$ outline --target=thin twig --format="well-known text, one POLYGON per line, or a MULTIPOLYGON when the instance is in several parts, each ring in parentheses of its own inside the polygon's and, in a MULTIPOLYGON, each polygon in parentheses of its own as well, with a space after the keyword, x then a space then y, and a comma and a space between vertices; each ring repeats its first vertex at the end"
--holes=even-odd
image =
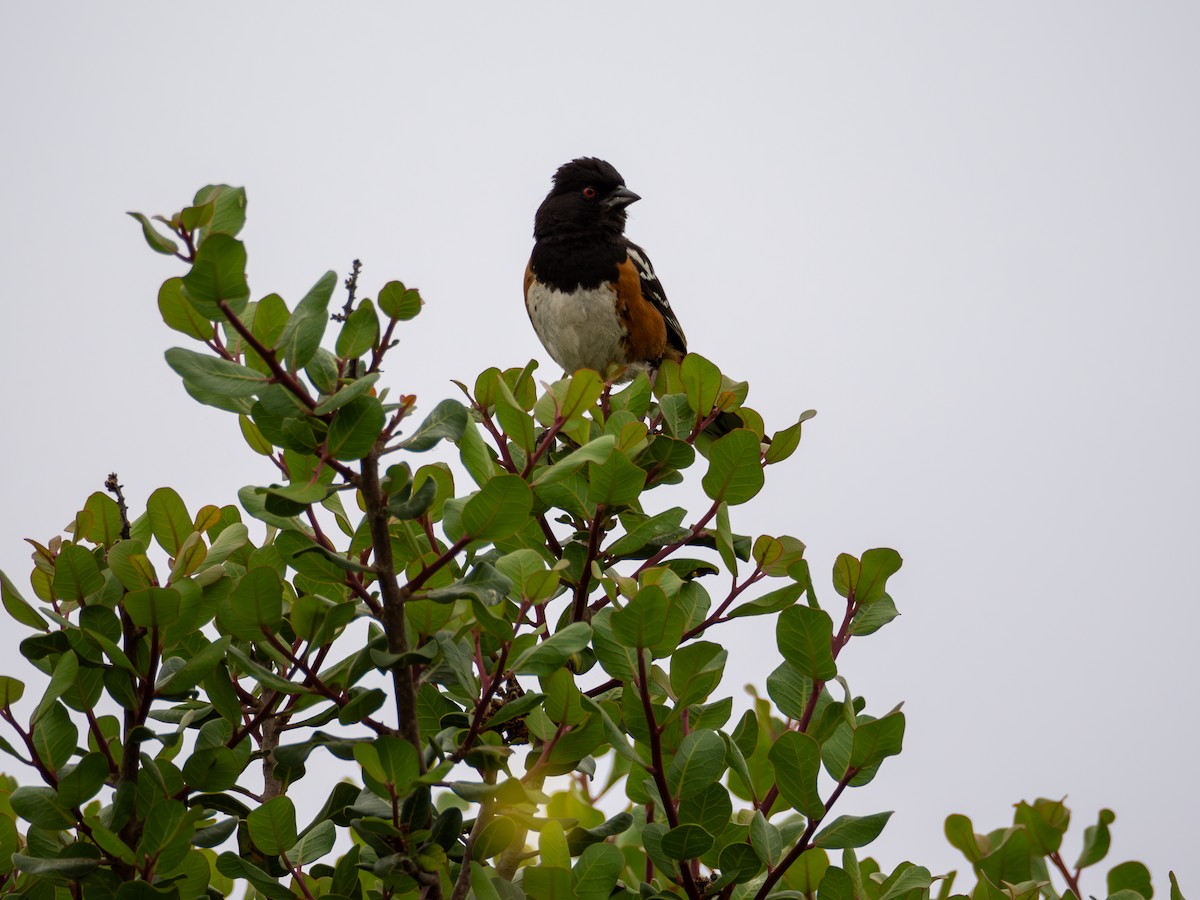
POLYGON ((591 572, 592 564, 598 558, 600 540, 604 530, 604 524, 606 517, 603 504, 598 504, 589 527, 587 548, 580 577, 575 587, 572 609, 571 623, 583 621, 586 608, 586 603, 591 583, 591 572))
MULTIPOLYGON (((678 812, 666 779, 664 761, 661 742, 661 729, 655 717, 649 691, 649 681, 645 659, 645 650, 638 647, 638 688, 648 729, 651 753, 651 774, 663 804, 663 808, 669 825, 673 829, 679 826, 678 812)), ((699 900, 701 895, 691 870, 684 860, 679 862, 679 869, 685 892, 693 900, 699 900)))
POLYGON ((105 488, 115 496, 119 511, 121 524, 121 536, 122 540, 128 540, 131 534, 127 508, 123 493, 123 485, 118 484, 118 474, 114 472, 109 474, 104 484, 105 488))
POLYGON ((754 895, 754 900, 764 900, 770 893, 774 885, 800 856, 810 848, 812 838, 818 828, 852 778, 859 772, 851 767, 843 776, 825 804, 822 815, 810 818, 800 839, 778 866, 769 872, 758 892, 754 895))

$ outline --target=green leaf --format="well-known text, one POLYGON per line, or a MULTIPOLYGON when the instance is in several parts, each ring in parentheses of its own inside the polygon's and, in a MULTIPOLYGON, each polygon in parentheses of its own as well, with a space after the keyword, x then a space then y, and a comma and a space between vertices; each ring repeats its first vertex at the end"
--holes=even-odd
POLYGON ((840 816, 820 831, 813 840, 812 846, 828 849, 857 848, 871 843, 881 832, 893 812, 889 811, 860 817, 852 816, 840 816))
MULTIPOLYGON (((12 857, 13 866, 26 875, 37 878, 53 878, 72 881, 78 881, 96 870, 101 862, 99 856, 67 856, 56 858, 35 857, 15 852, 12 857)), ((55 896, 55 892, 51 889, 50 896, 55 896)))
POLYGON ((863 636, 871 634, 883 627, 899 615, 892 598, 885 594, 883 597, 867 606, 860 607, 853 619, 849 633, 854 636, 863 636))
MULTIPOLYGON (((1024 801, 1017 804, 1013 822, 1024 827, 1032 847, 1037 854, 1043 856, 1057 852, 1061 846, 1063 836, 1069 825, 1070 814, 1062 800, 1050 800, 1040 797, 1032 805, 1024 801)), ((898 745, 895 752, 899 752, 898 745)))
POLYGON ((234 187, 224 184, 203 186, 195 195, 194 205, 211 204, 213 208, 211 218, 204 227, 204 238, 220 233, 236 236, 245 224, 247 199, 245 189, 241 187, 234 187))
POLYGON ((656 584, 643 586, 625 607, 613 611, 611 622, 614 636, 630 648, 649 648, 659 643, 664 637, 668 614, 668 601, 663 588, 656 584))
POLYGON ((229 878, 248 880, 256 890, 272 900, 294 900, 296 895, 272 878, 261 869, 243 858, 237 853, 226 851, 217 858, 217 871, 229 878))
POLYGON ((45 632, 49 630, 47 623, 23 597, 4 573, 0 571, 0 598, 5 609, 12 618, 21 624, 39 631, 45 632))
POLYGON ((496 473, 495 455, 488 447, 480 434, 479 430, 473 423, 469 423, 458 443, 460 451, 460 457, 465 468, 477 484, 483 484, 492 478, 496 473))
POLYGON ((709 468, 702 480, 702 485, 708 497, 715 501, 723 501, 731 505, 737 505, 752 499, 761 489, 764 483, 764 475, 761 462, 759 437, 747 429, 735 429, 728 434, 713 442, 709 450, 709 468))
POLYGON ((151 225, 150 221, 144 214, 135 212, 128 212, 127 215, 131 216, 141 224, 144 237, 147 243, 155 252, 167 255, 172 255, 178 252, 178 244, 161 233, 151 225))
POLYGON ((904 869, 899 875, 884 882, 885 889, 878 900, 896 900, 903 897, 913 891, 927 891, 933 880, 930 871, 923 867, 913 865, 904 869))
POLYGON ((950 844, 960 851, 973 865, 985 856, 985 850, 979 846, 979 837, 973 831, 973 826, 971 821, 967 816, 959 814, 950 814, 945 821, 944 832, 950 844))
POLYGON ((579 857, 572 869, 571 875, 572 895, 579 900, 606 900, 610 895, 625 864, 624 856, 618 847, 610 843, 596 843, 587 847, 579 857))
POLYGON ((678 649, 671 658, 670 682, 678 706, 682 707, 706 700, 713 690, 720 684, 728 654, 720 645, 697 640, 678 649))
POLYGON ((522 888, 525 896, 547 900, 572 900, 569 869, 562 866, 553 866, 542 864, 538 866, 528 866, 523 869, 522 888))
POLYGON ((861 565, 858 559, 849 554, 843 553, 836 558, 833 571, 833 578, 835 589, 840 596, 848 598, 852 592, 856 589, 861 570, 861 565))
POLYGON ((373 386, 379 379, 381 373, 373 372, 362 376, 350 382, 322 401, 313 410, 313 414, 319 416, 336 411, 359 397, 369 394, 373 386))
POLYGON ((762 615, 776 613, 793 605, 804 592, 806 586, 796 583, 791 583, 740 605, 729 612, 725 617, 730 619, 741 617, 762 615))
POLYGON ((232 638, 227 635, 207 644, 203 648, 193 654, 182 667, 176 670, 165 680, 156 685, 156 690, 165 695, 176 694, 189 689, 204 680, 223 658, 232 638))
POLYGON ((530 549, 521 549, 505 555, 496 561, 496 568, 511 582, 516 593, 521 599, 536 603, 550 598, 557 591, 559 584, 559 575, 557 571, 548 570, 542 557, 537 551, 530 549))
POLYGON ((495 476, 486 482, 478 493, 468 500, 462 510, 461 522, 464 532, 475 540, 493 541, 512 535, 523 526, 531 511, 533 497, 528 485, 518 475, 504 474, 495 476))
POLYGON ((558 669, 563 667, 571 656, 588 646, 592 637, 592 626, 583 622, 575 622, 561 628, 547 639, 538 643, 519 657, 511 666, 512 673, 548 677, 558 669))
POLYGON ((55 570, 52 583, 55 595, 61 600, 80 601, 103 586, 104 580, 95 558, 84 548, 72 543, 67 543, 62 545, 55 562, 55 570))
POLYGON ((862 557, 855 593, 855 599, 861 605, 867 605, 880 600, 885 596, 887 579, 898 571, 903 563, 900 555, 894 550, 886 548, 878 548, 865 551, 862 557))
POLYGON ((35 719, 39 719, 61 697, 75 684, 79 677, 80 666, 78 656, 72 651, 68 650, 60 656, 54 667, 50 681, 35 713, 35 719))
POLYGON ((802 424, 816 415, 816 411, 810 409, 801 414, 798 421, 792 426, 774 434, 765 455, 766 463, 773 464, 783 461, 792 455, 798 447, 801 437, 802 424))
POLYGON ((776 630, 778 648, 786 660, 807 676, 815 680, 828 681, 838 674, 832 652, 832 620, 825 611, 805 606, 793 606, 783 610, 779 617, 776 630))
POLYGON ((407 321, 416 317, 424 304, 416 289, 407 289, 400 281, 391 281, 384 285, 379 294, 378 300, 380 309, 393 320, 407 321))
POLYGON ((416 519, 425 514, 433 504, 437 495, 438 483, 432 478, 428 478, 422 482, 419 489, 413 492, 411 486, 407 486, 402 494, 392 494, 388 500, 388 512, 394 518, 404 520, 416 519))
POLYGON ((294 371, 305 367, 317 351, 328 321, 328 305, 337 281, 336 272, 328 271, 316 283, 299 303, 276 342, 273 349, 281 353, 289 368, 294 371))
POLYGON ((7 676, 0 676, 0 708, 7 708, 20 700, 24 693, 25 687, 24 683, 17 679, 7 676))
POLYGON ((180 593, 174 588, 151 587, 143 590, 131 592, 124 598, 124 608, 135 625, 144 628, 163 628, 173 623, 179 619, 182 600, 180 593))
POLYGON ((1128 861, 1117 865, 1110 869, 1106 878, 1108 894, 1113 895, 1122 890, 1134 891, 1146 900, 1151 900, 1153 893, 1150 872, 1143 863, 1136 861, 1128 861))
POLYGON ((533 482, 534 488, 547 486, 561 481, 570 475, 578 471, 588 463, 603 464, 613 452, 616 442, 615 435, 603 435, 590 441, 548 467, 540 469, 533 482))
POLYGON ((794 731, 784 731, 770 748, 768 757, 773 768, 780 795, 790 806, 810 817, 818 817, 824 813, 824 804, 818 792, 817 781, 821 760, 820 744, 808 734, 794 731))
POLYGON ((305 375, 311 384, 323 395, 330 395, 337 391, 340 377, 340 369, 338 359, 329 351, 322 347, 318 347, 303 369, 305 375))
POLYGON ((431 412, 412 435, 398 445, 412 452, 423 452, 433 448, 441 439, 456 442, 461 438, 467 426, 469 419, 468 411, 464 405, 456 400, 448 399, 439 403, 431 412))
MULTIPOLYGON (((741 884, 754 878, 762 870, 762 864, 753 848, 742 841, 738 840, 728 844, 721 849, 718 859, 718 867, 721 873, 721 880, 728 878, 735 884, 741 884)), ((771 897, 786 897, 786 892, 773 891, 771 897)))
POLYGON ((1169 871, 1170 891, 1170 900, 1184 900, 1183 896, 1179 887, 1177 879, 1174 871, 1169 871))
MULTIPOLYGON (((183 348, 171 348, 164 353, 168 365, 184 380, 185 386, 218 395, 227 399, 247 398, 254 395, 269 384, 267 379, 257 371, 234 362, 183 348)), ((220 408, 232 409, 222 405, 220 408)), ((242 411, 236 408, 231 411, 242 411)))
POLYGON ((295 807, 289 797, 283 796, 276 796, 250 812, 247 818, 247 822, 250 838, 258 849, 269 855, 277 855, 288 850, 296 843, 297 833, 295 807))
POLYGON ((589 484, 588 491, 588 502, 612 507, 629 505, 635 502, 643 489, 647 475, 646 471, 633 463, 625 453, 614 450, 604 463, 589 463, 587 467, 589 484))
POLYGON ((749 834, 752 847, 762 862, 772 868, 777 865, 782 857, 783 849, 782 837, 778 828, 767 821, 761 810, 756 810, 751 821, 749 834))
POLYGON ((545 694, 529 691, 514 700, 504 702, 497 711, 484 721, 482 727, 484 731, 496 728, 499 725, 525 715, 542 704, 545 694))
POLYGON ((662 838, 661 844, 662 852, 672 859, 679 860, 688 860, 697 858, 711 849, 714 843, 712 836, 697 824, 682 824, 669 830, 662 838))
POLYGON ((182 279, 183 292, 200 314, 212 321, 225 321, 226 317, 219 307, 221 301, 226 302, 234 315, 240 315, 249 301, 249 289, 245 279, 246 251, 242 243, 229 235, 217 234, 204 241, 200 247, 191 269, 182 279))
POLYGON ((498 855, 506 849, 515 841, 517 833, 517 827, 515 822, 503 816, 498 816, 487 823, 475 842, 473 856, 475 860, 482 860, 498 855))
POLYGON ((588 369, 584 369, 572 374, 559 413, 562 418, 568 420, 579 417, 594 407, 603 392, 604 382, 598 373, 588 369))
POLYGON ((820 881, 818 891, 818 900, 854 900, 855 896, 854 886, 850 877, 844 869, 832 865, 825 872, 820 881))
POLYGON ((715 783, 679 802, 678 810, 679 823, 697 825, 704 829, 710 836, 720 836, 729 824, 733 811, 729 792, 723 784, 715 783))
POLYGON ((72 770, 61 777, 58 786, 59 803, 67 807, 81 806, 97 794, 102 788, 109 773, 106 759, 102 753, 93 752, 84 755, 72 770))
MULTIPOLYGON (((579 855, 589 846, 606 841, 608 837, 613 837, 628 831, 633 824, 633 817, 631 813, 623 811, 595 827, 587 829, 577 825, 568 832, 567 839, 570 852, 574 856, 579 855)), ((585 699, 593 704, 589 697, 585 699)))
POLYGON ((1115 815, 1111 810, 1101 809, 1098 816, 1098 821, 1096 825, 1085 828, 1081 853, 1075 865, 1078 870, 1094 865, 1104 859, 1109 850, 1111 839, 1109 827, 1115 820, 1115 815))
POLYGON ((993 832, 989 837, 993 846, 978 864, 978 871, 984 875, 995 885, 1007 882, 1014 884, 1029 880, 1031 876, 1031 853, 1030 842, 1025 830, 1016 826, 1003 831, 993 832))
POLYGON ((713 363, 696 353, 689 353, 683 360, 680 367, 680 376, 688 403, 700 419, 706 417, 714 407, 722 385, 721 371, 713 363))
POLYGON ((295 865, 307 865, 326 855, 333 847, 337 833, 333 821, 327 819, 318 823, 305 833, 288 852, 288 859, 295 865))
POLYGON ((340 460, 356 460, 365 457, 375 445, 385 425, 386 415, 380 402, 376 397, 362 396, 338 409, 329 427, 326 445, 330 454, 340 460))
POLYGON ((888 756, 900 754, 905 727, 905 718, 902 712, 894 712, 872 721, 860 722, 853 732, 852 746, 849 762, 849 767, 859 770, 876 765, 888 756))
POLYGON ((175 556, 186 539, 194 530, 192 520, 183 501, 176 491, 167 486, 154 491, 147 500, 146 510, 152 532, 158 542, 169 555, 175 556))
POLYGON ((425 591, 420 594, 423 598, 445 603, 464 598, 474 599, 488 606, 494 606, 505 598, 511 589, 511 582, 488 563, 480 563, 464 578, 444 587, 425 591))
POLYGON ((689 530, 681 528, 681 523, 687 511, 681 507, 674 507, 656 515, 645 517, 628 510, 619 517, 627 532, 607 547, 607 554, 615 558, 647 558, 667 543, 684 538, 689 530))
POLYGON ((157 582, 157 576, 146 554, 147 546, 137 539, 121 540, 108 551, 107 560, 110 569, 127 589, 133 591, 153 587, 157 582))
POLYGON ((61 804, 56 793, 52 788, 39 786, 21 786, 14 790, 9 799, 13 812, 22 819, 38 827, 58 831, 74 827, 76 823, 75 816, 61 804))
POLYGON ((177 277, 168 279, 161 286, 158 295, 158 308, 165 324, 174 330, 200 341, 211 341, 215 335, 214 325, 188 300, 184 292, 182 279, 177 277))
POLYGON ((365 299, 347 316, 334 347, 339 358, 346 359, 354 359, 372 349, 378 340, 380 331, 379 321, 374 305, 370 299, 365 299))
POLYGON ((668 769, 667 784, 673 795, 681 800, 698 793, 718 780, 725 771, 725 742, 715 730, 698 730, 690 733, 683 739, 668 769))
POLYGON ((282 583, 279 575, 274 568, 267 566, 255 566, 244 574, 233 591, 217 608, 216 616, 218 628, 222 633, 247 641, 264 641, 264 630, 272 632, 282 623, 282 583))

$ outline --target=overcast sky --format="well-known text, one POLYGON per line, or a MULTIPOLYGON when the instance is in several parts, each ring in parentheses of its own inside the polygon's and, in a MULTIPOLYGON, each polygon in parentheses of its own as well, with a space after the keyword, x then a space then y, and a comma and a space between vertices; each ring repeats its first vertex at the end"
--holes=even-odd
MULTIPOLYGON (((175 485, 193 511, 275 474, 242 443, 233 416, 195 405, 163 362, 163 350, 187 341, 164 327, 154 306, 158 284, 182 267, 147 250, 126 210, 170 213, 211 181, 247 186, 249 279, 255 297, 277 290, 293 304, 324 271, 362 258, 365 295, 395 277, 422 288, 427 311, 407 330, 384 382, 432 405, 486 367, 539 359, 546 379, 558 375, 525 319, 520 290, 534 212, 557 165, 580 154, 608 158, 644 199, 631 209, 629 232, 650 254, 694 349, 752 385, 751 402, 775 429, 815 406, 801 449, 733 519, 737 532, 794 534, 804 540, 825 598, 835 554, 892 545, 906 558, 891 590, 904 616, 841 655, 842 671, 877 715, 904 699, 909 720, 904 754, 838 804, 844 812, 899 811, 871 850, 889 867, 905 857, 939 870, 965 867, 940 833, 948 812, 969 813, 981 832, 1010 822, 1014 801, 1066 794, 1076 818, 1063 855, 1070 860, 1101 805, 1117 811, 1111 863, 1137 857, 1150 864, 1161 896, 1174 866, 1186 891, 1200 892, 1195 836, 1197 719, 1197 417, 1200 239, 1199 8, 1187 3, 559 4, 375 4, 5 3, 0 12, 3 324, 0 345, 5 411, 0 566, 28 592, 28 537, 49 540, 115 469, 136 508, 155 487, 175 485)), ((728 631, 727 694, 764 680, 779 659, 756 621, 728 631)), ((1093 874, 1083 889, 1102 896, 1104 879, 1093 874)))

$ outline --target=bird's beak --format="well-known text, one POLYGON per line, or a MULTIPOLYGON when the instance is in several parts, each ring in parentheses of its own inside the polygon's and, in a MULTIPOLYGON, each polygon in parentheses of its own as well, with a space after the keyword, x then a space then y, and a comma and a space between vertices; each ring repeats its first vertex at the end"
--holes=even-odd
POLYGON ((622 185, 615 190, 604 202, 605 206, 611 209, 621 209, 641 199, 640 195, 633 192, 622 185))

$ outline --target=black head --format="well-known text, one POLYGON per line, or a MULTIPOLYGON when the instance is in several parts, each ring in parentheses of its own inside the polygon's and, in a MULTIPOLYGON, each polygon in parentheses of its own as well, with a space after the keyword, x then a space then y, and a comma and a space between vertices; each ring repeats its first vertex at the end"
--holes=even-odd
POLYGON ((597 158, 580 158, 565 164, 558 169, 553 178, 553 187, 536 213, 534 235, 538 239, 544 238, 594 235, 616 237, 623 234, 626 221, 626 207, 641 197, 624 187, 624 179, 611 164, 597 158))

